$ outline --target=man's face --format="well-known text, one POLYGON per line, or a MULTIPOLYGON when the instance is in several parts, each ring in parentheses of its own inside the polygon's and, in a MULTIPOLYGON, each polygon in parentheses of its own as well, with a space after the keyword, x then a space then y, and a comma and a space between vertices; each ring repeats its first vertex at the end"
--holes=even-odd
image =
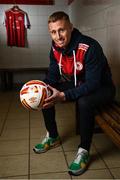
POLYGON ((72 24, 67 21, 63 19, 64 20, 59 20, 55 22, 50 22, 48 25, 49 31, 52 39, 55 43, 55 44, 61 48, 65 48, 69 43, 71 38, 71 35, 73 28, 72 24))

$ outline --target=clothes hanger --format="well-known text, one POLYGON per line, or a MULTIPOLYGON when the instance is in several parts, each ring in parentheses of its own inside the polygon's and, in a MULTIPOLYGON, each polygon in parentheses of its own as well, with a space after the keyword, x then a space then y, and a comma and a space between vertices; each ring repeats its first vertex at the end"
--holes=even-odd
POLYGON ((19 10, 19 9, 18 5, 17 5, 15 0, 14 0, 14 4, 12 8, 12 10, 19 10))

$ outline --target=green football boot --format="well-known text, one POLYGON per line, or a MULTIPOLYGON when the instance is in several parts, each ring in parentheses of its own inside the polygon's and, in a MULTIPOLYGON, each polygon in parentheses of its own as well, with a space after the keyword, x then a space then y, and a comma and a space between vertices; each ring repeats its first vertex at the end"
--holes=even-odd
POLYGON ((55 138, 53 138, 49 137, 49 133, 48 132, 46 136, 41 143, 36 145, 35 146, 33 149, 35 153, 42 153, 48 151, 50 149, 57 147, 61 144, 60 137, 58 136, 55 138))
POLYGON ((79 148, 76 156, 74 160, 69 167, 69 170, 68 171, 70 175, 75 175, 73 176, 82 175, 80 174, 84 173, 88 166, 89 160, 90 159, 88 151, 82 148, 79 148))

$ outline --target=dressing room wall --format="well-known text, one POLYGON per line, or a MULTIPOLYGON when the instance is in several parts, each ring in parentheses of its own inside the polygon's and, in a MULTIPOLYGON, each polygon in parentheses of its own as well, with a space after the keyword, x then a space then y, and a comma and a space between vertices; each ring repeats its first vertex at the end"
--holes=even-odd
POLYGON ((82 32, 87 35, 89 35, 98 40, 99 42, 102 46, 106 56, 107 56, 110 65, 112 70, 113 76, 114 81, 117 86, 120 86, 120 35, 120 0, 75 0, 70 7, 69 11, 74 21, 77 28, 82 32))

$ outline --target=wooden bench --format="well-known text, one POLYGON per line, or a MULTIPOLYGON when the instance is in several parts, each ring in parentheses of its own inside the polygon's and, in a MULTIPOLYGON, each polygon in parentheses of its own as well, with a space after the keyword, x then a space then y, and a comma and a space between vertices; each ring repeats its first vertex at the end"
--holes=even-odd
POLYGON ((30 68, 0 68, 1 85, 1 89, 4 90, 9 90, 13 88, 13 82, 14 84, 13 79, 14 74, 18 73, 22 74, 23 73, 28 73, 26 74, 31 73, 38 73, 39 71, 40 75, 42 73, 46 74, 48 72, 48 68, 46 67, 34 67, 30 68))
MULTIPOLYGON (((99 108, 98 113, 95 117, 95 120, 98 126, 102 129, 105 134, 109 136, 109 137, 113 142, 116 145, 120 148, 120 103, 119 103, 115 101, 113 103, 105 107, 103 108, 105 109, 100 109, 99 108)), ((76 133, 79 134, 79 128, 78 115, 77 106, 76 108, 76 133)))

